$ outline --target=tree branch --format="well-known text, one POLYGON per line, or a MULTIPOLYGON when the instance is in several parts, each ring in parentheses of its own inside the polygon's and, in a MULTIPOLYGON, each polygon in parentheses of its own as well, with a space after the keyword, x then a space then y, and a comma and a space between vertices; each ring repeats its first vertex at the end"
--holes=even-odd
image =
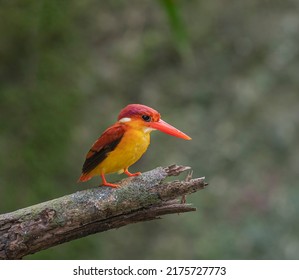
POLYGON ((207 185, 203 178, 191 179, 190 173, 185 181, 163 182, 169 176, 177 176, 184 171, 189 170, 190 167, 173 165, 165 168, 159 167, 139 176, 125 179, 120 182, 121 187, 117 189, 98 187, 84 190, 49 201, 35 205, 6 214, 0 215, 0 259, 18 259, 22 257, 59 244, 95 233, 117 228, 132 223, 151 220, 166 214, 196 211, 190 204, 180 203, 176 198, 183 196, 183 203, 185 195, 202 189, 207 185))

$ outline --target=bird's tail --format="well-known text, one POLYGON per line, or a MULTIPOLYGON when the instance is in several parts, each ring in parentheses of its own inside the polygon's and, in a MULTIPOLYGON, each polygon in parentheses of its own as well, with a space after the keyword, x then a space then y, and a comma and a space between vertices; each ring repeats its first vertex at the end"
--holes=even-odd
POLYGON ((89 173, 82 173, 79 179, 78 178, 78 182, 83 182, 87 181, 91 179, 91 177, 89 173))

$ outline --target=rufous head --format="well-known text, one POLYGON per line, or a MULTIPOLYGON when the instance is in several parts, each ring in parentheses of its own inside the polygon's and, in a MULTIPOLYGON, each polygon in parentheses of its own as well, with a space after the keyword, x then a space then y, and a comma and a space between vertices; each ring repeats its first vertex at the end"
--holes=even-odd
POLYGON ((122 109, 118 117, 118 122, 124 123, 129 125, 133 123, 143 128, 145 132, 149 132, 153 130, 160 130, 160 131, 173 136, 187 140, 192 140, 189 136, 167 123, 160 118, 160 113, 153 109, 147 106, 139 104, 130 104, 123 109, 122 109))

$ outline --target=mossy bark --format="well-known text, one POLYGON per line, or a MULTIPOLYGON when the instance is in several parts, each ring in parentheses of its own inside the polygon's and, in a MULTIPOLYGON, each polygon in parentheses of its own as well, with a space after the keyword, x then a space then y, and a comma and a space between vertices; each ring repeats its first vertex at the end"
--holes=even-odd
POLYGON ((19 259, 26 255, 75 239, 132 223, 142 221, 151 220, 165 214, 195 211, 196 209, 187 204, 178 203, 177 198, 204 188, 206 184, 203 178, 190 179, 182 181, 163 182, 166 177, 175 176, 191 168, 174 165, 165 168, 159 167, 137 177, 124 179, 120 183, 121 187, 117 189, 105 187, 98 187, 81 191, 9 213, 0 215, 0 259, 19 259))

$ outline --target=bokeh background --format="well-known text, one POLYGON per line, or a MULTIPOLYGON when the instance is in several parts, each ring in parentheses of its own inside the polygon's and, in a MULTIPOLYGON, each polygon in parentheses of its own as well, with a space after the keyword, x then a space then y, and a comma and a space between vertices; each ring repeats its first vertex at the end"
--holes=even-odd
MULTIPOLYGON (((1 0, 0 5, 0 199, 0 212, 4 213, 97 185, 100 181, 96 178, 84 184, 77 184, 85 154, 91 145, 105 128, 115 122, 118 112, 129 103, 142 103, 159 110, 165 120, 190 135, 194 139, 188 142, 156 132, 152 133, 152 143, 148 151, 130 171, 144 171, 174 163, 192 166, 195 177, 206 176, 210 187, 186 198, 197 207, 198 212, 166 216, 161 220, 137 224, 76 240, 27 257, 25 259, 299 259, 299 12, 299 2, 295 0, 196 1, 154 0, 137 1, 53 0, 1 0)), ((123 176, 109 176, 111 181, 123 176)))

